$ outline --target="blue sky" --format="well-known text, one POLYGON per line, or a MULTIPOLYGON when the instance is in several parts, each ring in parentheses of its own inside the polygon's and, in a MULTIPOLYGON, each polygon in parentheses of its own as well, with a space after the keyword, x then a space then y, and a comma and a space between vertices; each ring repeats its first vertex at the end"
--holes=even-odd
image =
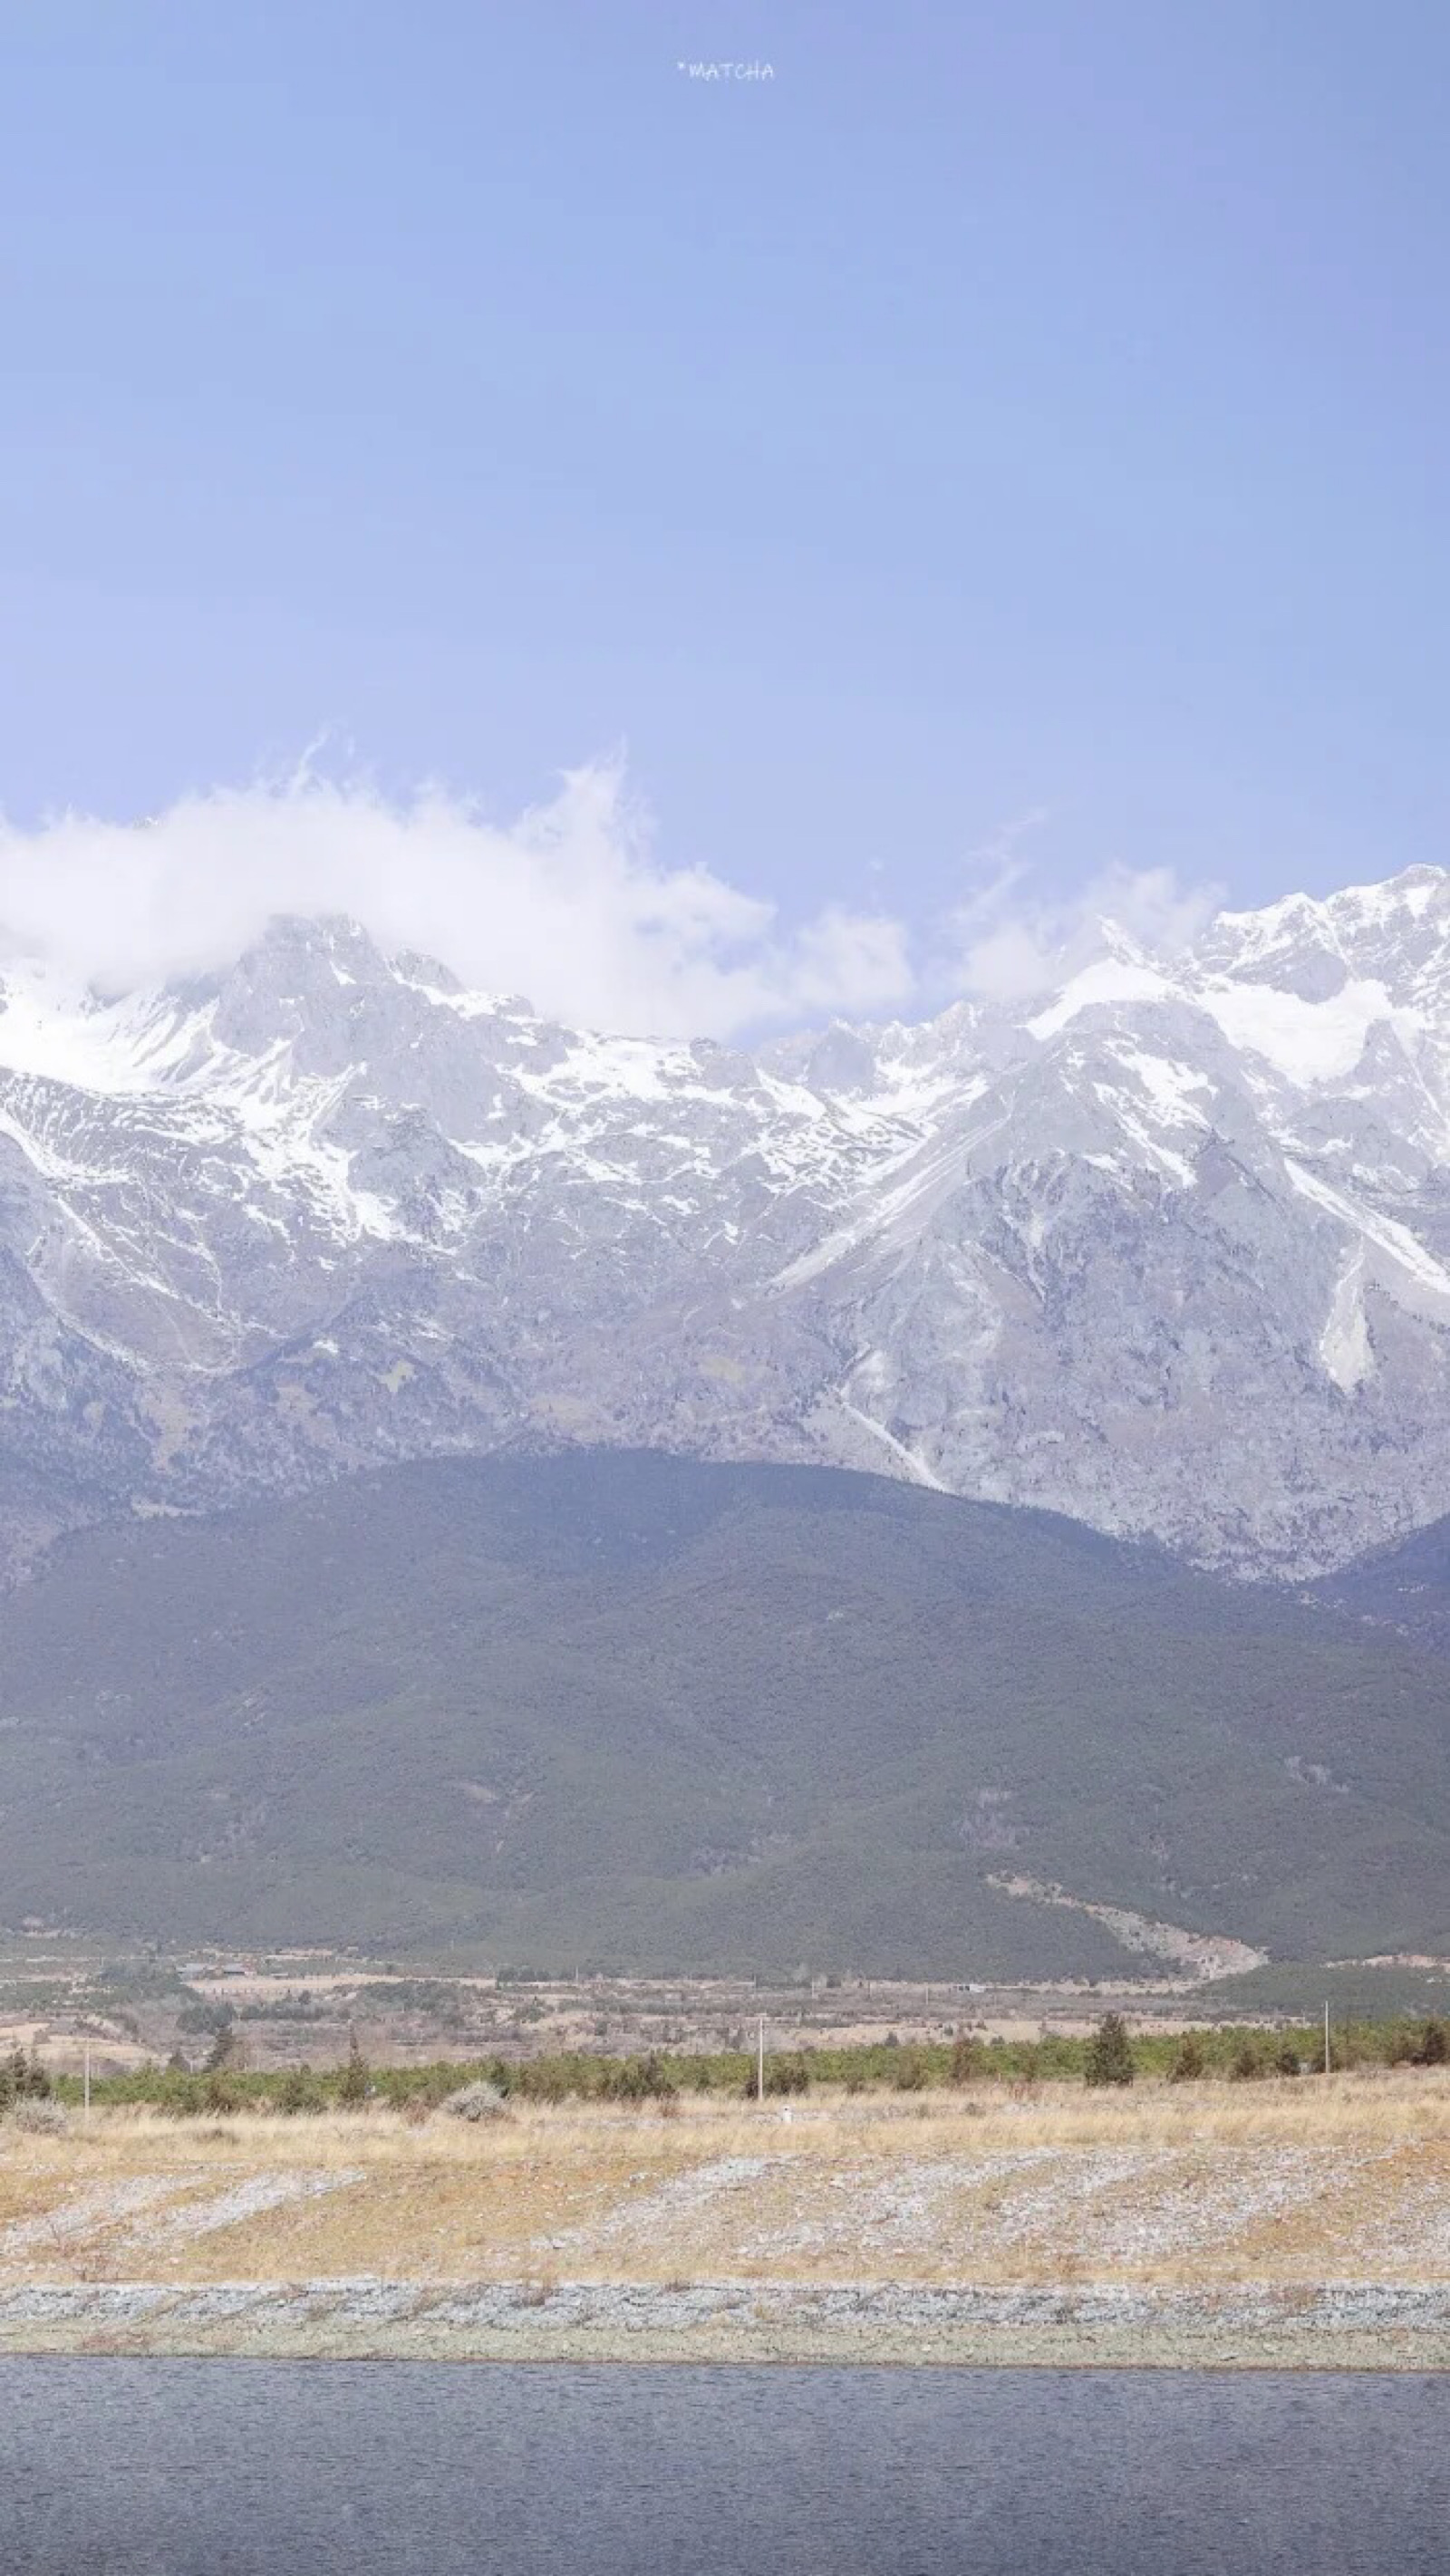
POLYGON ((506 820, 573 766, 623 742, 662 855, 805 920, 831 904, 925 922, 957 901, 977 853, 1028 814, 1035 900, 1052 901, 1113 866, 1220 884, 1236 902, 1383 873, 1450 848, 1445 682, 1449 13, 1428 1, 1014 0, 1014 6, 453 6, 11 0, 0 106, 1 807, 20 829, 67 804, 121 820, 293 759, 322 727, 390 793, 438 777, 506 820), (769 80, 692 79, 680 61, 768 63, 769 80))

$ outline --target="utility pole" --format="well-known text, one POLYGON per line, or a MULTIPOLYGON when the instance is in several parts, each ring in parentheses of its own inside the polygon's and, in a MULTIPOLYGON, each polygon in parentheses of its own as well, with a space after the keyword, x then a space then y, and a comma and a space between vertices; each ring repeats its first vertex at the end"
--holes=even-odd
POLYGON ((1324 2006, 1324 2072, 1327 2077, 1331 2071, 1330 2007, 1327 1999, 1324 2006))
POLYGON ((763 2104, 764 2096, 765 2018, 763 2014, 759 2017, 758 2032, 757 2071, 757 2103, 763 2104))

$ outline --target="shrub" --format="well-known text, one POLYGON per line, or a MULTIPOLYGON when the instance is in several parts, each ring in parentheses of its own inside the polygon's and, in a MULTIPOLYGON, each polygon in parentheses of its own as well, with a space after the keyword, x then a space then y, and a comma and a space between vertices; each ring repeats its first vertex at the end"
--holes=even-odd
POLYGON ((1198 2031, 1190 2030, 1182 2035, 1170 2071, 1170 2079, 1173 2083, 1200 2081, 1206 2076, 1208 2069, 1207 2057, 1202 2038, 1198 2031))
POLYGON ((1450 2034, 1443 2020, 1432 2015, 1425 2023, 1414 2062, 1423 2067, 1441 2066, 1450 2062, 1450 2034))
POLYGON ((509 2117, 506 2099, 493 2084, 481 2079, 465 2085, 446 2097, 440 2108, 450 2116, 475 2123, 509 2117))
POLYGON ((1297 2048, 1287 2039, 1281 2042, 1274 2055, 1273 2068, 1277 2075, 1288 2078, 1298 2078, 1301 2072, 1301 2064, 1297 2048))
POLYGON ((1103 2018, 1088 2045, 1084 2065, 1084 2080, 1090 2087, 1131 2086, 1135 2072, 1131 2046, 1125 2022, 1120 2014, 1110 2011, 1103 2018))
POLYGON ((788 2097, 805 2094, 809 2090, 810 2072, 804 2055, 781 2053, 767 2057, 765 2071, 765 2088, 767 2095, 788 2097))
POLYGON ((224 2001, 215 2002, 197 1999, 182 2006, 177 2015, 177 2030, 190 2034, 209 2033, 215 2035, 228 2027, 234 2018, 232 2007, 224 2001))
POLYGON ((572 2089, 569 2068, 565 2065, 546 2059, 521 2066, 518 2071, 517 2090, 527 2099, 558 2104, 568 2099, 572 2089))
POLYGON ((605 2098, 620 2102, 658 2102, 675 2095, 677 2088, 664 2063, 657 2053, 652 2051, 647 2056, 627 2058, 611 2071, 602 2089, 605 2098))
POLYGON ((60 2104, 48 2098, 25 2097, 16 2102, 10 2115, 15 2127, 28 2134, 43 2135, 62 2135, 68 2131, 69 2121, 60 2104))
MULTIPOLYGON (((767 2097, 790 2097, 808 2092, 811 2078, 809 2064, 804 2054, 781 2052, 767 2055, 764 2062, 763 2090, 767 2097)), ((757 2093, 758 2067, 755 2055, 747 2057, 741 2091, 746 2100, 755 2100, 757 2093)), ((848 2079, 847 2090, 852 2089, 848 2079)))
POLYGON ((950 2080, 953 2085, 964 2085, 985 2073, 985 2055, 980 2043, 972 2034, 964 2030, 958 2030, 953 2041, 950 2063, 950 2080))
POLYGON ((154 2099, 165 2114, 178 2118, 197 2116, 205 2107, 203 2082, 199 2076, 188 2072, 184 2065, 178 2069, 167 2068, 156 2090, 145 2098, 154 2099))
POLYGON ((1244 2036, 1237 2045, 1230 2062, 1229 2071, 1230 2079, 1239 2082, 1256 2080, 1264 2073, 1264 2063, 1259 2049, 1251 2038, 1244 2036))
POLYGON ((286 2071, 276 2097, 279 2111, 288 2116, 316 2115, 324 2110, 326 2098, 322 2087, 307 2065, 286 2071))

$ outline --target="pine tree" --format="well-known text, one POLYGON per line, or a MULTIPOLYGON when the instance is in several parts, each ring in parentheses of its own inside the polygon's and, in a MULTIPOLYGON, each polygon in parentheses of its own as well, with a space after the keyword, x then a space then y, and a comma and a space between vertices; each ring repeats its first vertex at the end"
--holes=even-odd
POLYGON ((1130 2041, 1125 2023, 1120 2013, 1110 2012, 1105 2015, 1089 2043, 1084 2063, 1084 2080, 1090 2086, 1103 2087, 1132 2085, 1135 2072, 1130 2041))
POLYGON ((1445 2065, 1450 2059, 1450 2033, 1441 2019, 1432 2015, 1424 2025, 1416 2062, 1425 2067, 1445 2065))
POLYGON ((983 2052, 977 2039, 965 2029, 959 2029, 954 2037, 950 2065, 950 2078, 953 2085, 966 2084, 983 2073, 983 2052))
POLYGON ((1170 2081, 1177 2083, 1203 2080, 1207 2073, 1207 2057, 1202 2038, 1198 2032, 1190 2029, 1182 2035, 1170 2073, 1170 2081))
POLYGON ((341 2103, 352 2108, 359 2107, 366 2102, 370 2089, 369 2070, 354 2027, 350 2032, 349 2053, 339 2079, 338 2098, 341 2103))
POLYGON ((319 2112, 324 2106, 324 2098, 309 2066, 305 2065, 286 2071, 278 2095, 278 2107, 283 2113, 294 2116, 319 2112))

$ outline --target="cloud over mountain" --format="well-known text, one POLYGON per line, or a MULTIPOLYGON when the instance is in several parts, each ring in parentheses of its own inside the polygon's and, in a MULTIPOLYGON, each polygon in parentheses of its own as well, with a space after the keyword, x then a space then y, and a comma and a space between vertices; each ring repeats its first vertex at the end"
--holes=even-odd
POLYGON ((356 916, 383 947, 436 955, 475 989, 526 994, 548 1016, 623 1033, 727 1038, 770 1027, 919 1012, 962 993, 1008 1005, 1051 986, 1100 944, 1105 915, 1153 948, 1183 944, 1212 912, 1213 894, 1180 887, 1166 870, 1111 868, 1074 895, 1045 898, 1017 847, 1024 827, 1012 827, 966 861, 968 893, 939 920, 913 923, 888 910, 828 904, 802 920, 706 867, 670 863, 657 849, 650 816, 617 760, 568 771, 554 796, 503 824, 476 802, 434 787, 390 798, 363 777, 333 777, 306 764, 291 776, 182 795, 156 815, 131 823, 68 811, 28 830, 0 822, 0 953, 36 953, 79 982, 112 994, 229 966, 277 914, 356 916))
POLYGON ((785 926, 777 908, 703 867, 669 866, 656 855, 648 818, 614 762, 568 772, 556 796, 503 826, 441 789, 398 802, 363 784, 314 774, 185 796, 139 825, 67 813, 32 831, 0 829, 0 943, 42 954, 81 980, 115 991, 228 965, 276 913, 352 913, 385 945, 436 954, 476 987, 526 993, 543 1010, 576 1023, 652 1033, 722 1036, 756 1023, 897 1008, 911 999, 914 982, 905 927, 893 918, 829 906, 799 925, 785 926))
MULTIPOLYGON (((1386 884, 1226 915, 1177 956, 1120 932, 1044 1000, 955 1003, 933 1020, 799 1032, 756 1049, 580 1031, 386 950, 338 914, 279 920, 226 971, 102 1005, 43 967, 0 966, 0 1539, 9 1513, 12 1553, 98 1509, 197 1506, 387 1458, 575 1440, 869 1467, 973 1496, 1043 1506, 1252 1572, 1317 1573, 1383 1536, 1450 1512, 1450 1237, 1450 874, 1417 867, 1386 884)), ((765 921, 744 967, 717 945, 729 914, 675 883, 637 939, 660 937, 680 1010, 695 1009, 703 955, 722 1010, 731 991, 830 994, 857 968, 848 931, 783 948, 765 921)), ((566 918, 581 847, 554 819, 537 834, 566 974, 587 975, 586 934, 566 918)), ((395 941, 428 928, 377 867, 395 941)), ((395 822, 385 815, 376 848, 401 865, 395 822)))

